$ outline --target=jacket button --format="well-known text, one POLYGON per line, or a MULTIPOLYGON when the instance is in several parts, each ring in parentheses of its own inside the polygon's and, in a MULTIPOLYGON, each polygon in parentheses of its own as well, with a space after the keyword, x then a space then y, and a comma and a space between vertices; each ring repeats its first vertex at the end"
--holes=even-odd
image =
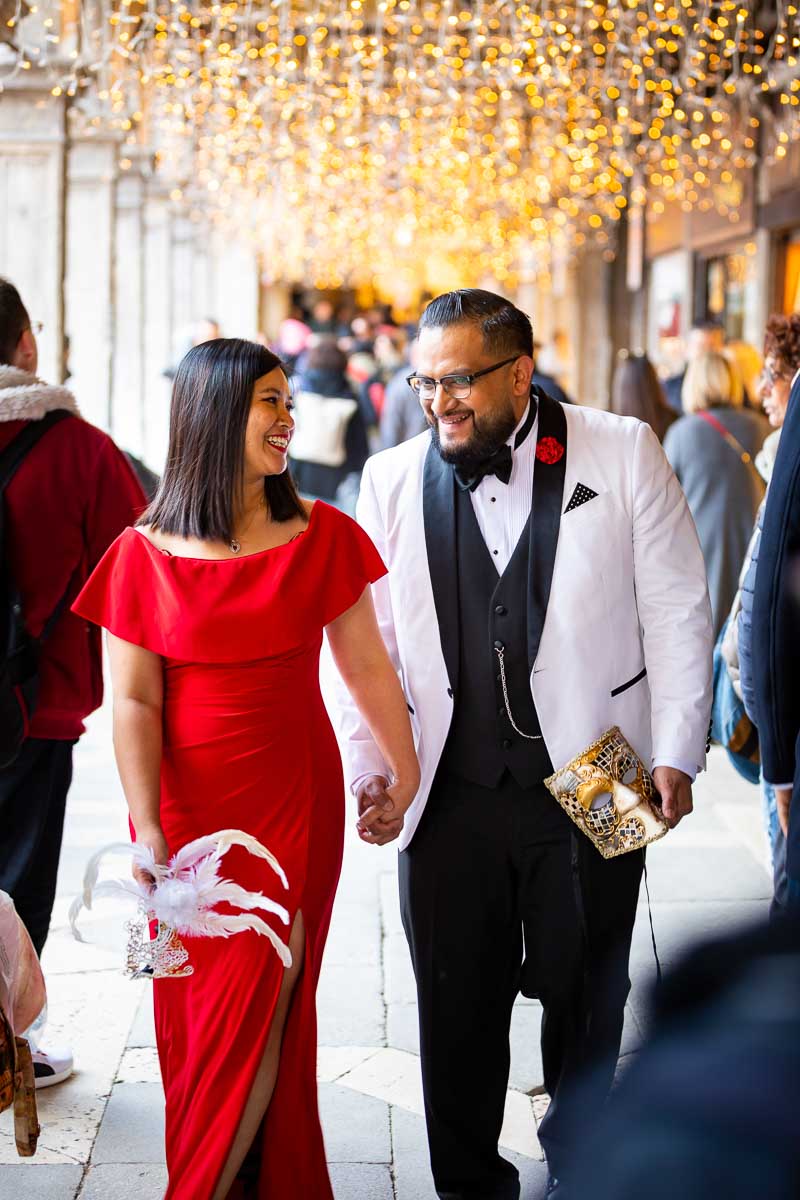
POLYGON ((511 739, 505 738, 502 743, 503 749, 507 751, 511 749, 513 744, 511 739))
POLYGON ((498 717, 502 719, 505 715, 505 708, 501 706, 498 710, 498 717))
POLYGON ((503 642, 499 640, 494 640, 494 649, 498 651, 504 651, 505 647, 503 642))
POLYGON ((505 606, 501 604, 495 606, 494 612, 497 616, 502 616, 507 614, 507 610, 505 606))
POLYGON ((503 675, 499 674, 496 677, 496 682, 498 683, 502 683, 502 676, 503 675))

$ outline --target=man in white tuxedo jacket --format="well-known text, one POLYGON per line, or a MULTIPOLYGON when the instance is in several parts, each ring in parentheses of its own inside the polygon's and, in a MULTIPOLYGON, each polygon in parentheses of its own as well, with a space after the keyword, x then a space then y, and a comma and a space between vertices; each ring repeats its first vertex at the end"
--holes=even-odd
MULTIPOLYGON (((501 296, 467 289, 434 299, 422 317, 414 378, 431 431, 370 459, 364 472, 357 515, 390 569, 373 590, 379 622, 405 691, 421 767, 422 785, 401 829, 388 811, 383 832, 361 836, 381 842, 400 832, 401 909, 417 981, 426 1116, 435 1186, 441 1200, 517 1200, 518 1171, 497 1152, 509 1072, 509 1024, 517 993, 541 1000, 544 1080, 552 1101, 539 1133, 549 1164, 548 1195, 569 1195, 569 1131, 604 1101, 616 1064, 628 989, 628 956, 643 862, 642 851, 606 861, 574 826, 543 785, 544 779, 616 724, 653 772, 671 826, 692 810, 691 782, 705 763, 711 695, 711 621, 703 559, 684 496, 650 428, 635 420, 557 403, 532 384, 532 333, 529 319, 501 296), (590 1070, 595 1084, 576 1113, 572 1084, 590 1070)), ((343 695, 337 721, 349 779, 362 811, 382 797, 390 772, 356 709, 343 695)))

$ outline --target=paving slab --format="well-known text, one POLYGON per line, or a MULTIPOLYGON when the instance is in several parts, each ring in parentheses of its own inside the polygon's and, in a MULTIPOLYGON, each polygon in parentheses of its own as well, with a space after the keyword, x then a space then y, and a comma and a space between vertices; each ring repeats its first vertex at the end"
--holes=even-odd
POLYGON ((349 1045, 383 1045, 385 1040, 385 1024, 383 1006, 383 981, 380 965, 368 967, 325 966, 322 970, 317 998, 319 1044, 328 1046, 349 1045))
POLYGON ((380 961, 381 947, 381 927, 379 906, 364 903, 344 902, 335 906, 324 958, 324 966, 373 966, 380 961))
POLYGON ((391 1146, 389 1116, 389 1106, 378 1099, 335 1084, 322 1084, 319 1089, 320 1111, 328 1163, 390 1164, 391 1160, 391 1146))
POLYGON ((167 1171, 164 1165, 137 1164, 105 1164, 89 1167, 78 1200, 121 1200, 162 1200, 167 1183, 167 1171))
POLYGON ((0 1169, 0 1200, 76 1200, 84 1169, 79 1165, 44 1165, 29 1159, 25 1164, 6 1165, 0 1169))
POLYGON ((335 1200, 394 1200, 394 1194, 390 1167, 371 1164, 355 1163, 340 1163, 331 1165, 330 1174, 335 1200))
POLYGON ((152 1047, 156 1046, 155 1034, 152 986, 147 985, 143 994, 131 1027, 127 1042, 127 1047, 152 1047))
POLYGON ((404 933, 393 933, 384 938, 383 948, 385 977, 386 981, 385 990, 387 1004, 416 1004, 416 985, 406 939, 404 933))
POLYGON ((648 850, 648 870, 650 893, 653 901, 679 901, 690 900, 696 904, 711 901, 730 901, 737 902, 761 899, 768 900, 771 895, 770 878, 747 849, 734 844, 712 847, 684 846, 678 843, 670 846, 669 837, 648 850))
POLYGON ((164 1101, 162 1085, 154 1083, 122 1083, 114 1085, 95 1145, 92 1164, 162 1164, 164 1160, 164 1101))
POLYGON ((390 1046, 414 1054, 419 1055, 419 1031, 418 1010, 416 1004, 389 1004, 386 1009, 387 1031, 387 1041, 390 1046))

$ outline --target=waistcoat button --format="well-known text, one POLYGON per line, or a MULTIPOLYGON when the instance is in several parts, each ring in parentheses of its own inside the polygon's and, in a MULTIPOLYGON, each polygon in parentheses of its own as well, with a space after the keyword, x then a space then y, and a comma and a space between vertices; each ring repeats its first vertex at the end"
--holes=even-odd
POLYGON ((505 738, 502 743, 503 749, 507 751, 511 749, 513 744, 511 739, 505 738))
POLYGON ((505 606, 501 604, 495 606, 494 611, 496 615, 502 616, 507 614, 507 610, 505 606))
POLYGON ((505 647, 503 642, 499 640, 495 640, 494 645, 494 649, 498 651, 504 651, 505 647))

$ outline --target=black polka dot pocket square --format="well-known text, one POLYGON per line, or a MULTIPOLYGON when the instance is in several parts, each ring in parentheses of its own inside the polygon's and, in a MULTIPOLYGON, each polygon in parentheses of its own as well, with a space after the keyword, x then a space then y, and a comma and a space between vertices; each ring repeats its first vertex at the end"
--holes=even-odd
POLYGON ((597 497, 598 493, 581 482, 577 483, 567 506, 564 512, 568 513, 576 508, 597 497))

